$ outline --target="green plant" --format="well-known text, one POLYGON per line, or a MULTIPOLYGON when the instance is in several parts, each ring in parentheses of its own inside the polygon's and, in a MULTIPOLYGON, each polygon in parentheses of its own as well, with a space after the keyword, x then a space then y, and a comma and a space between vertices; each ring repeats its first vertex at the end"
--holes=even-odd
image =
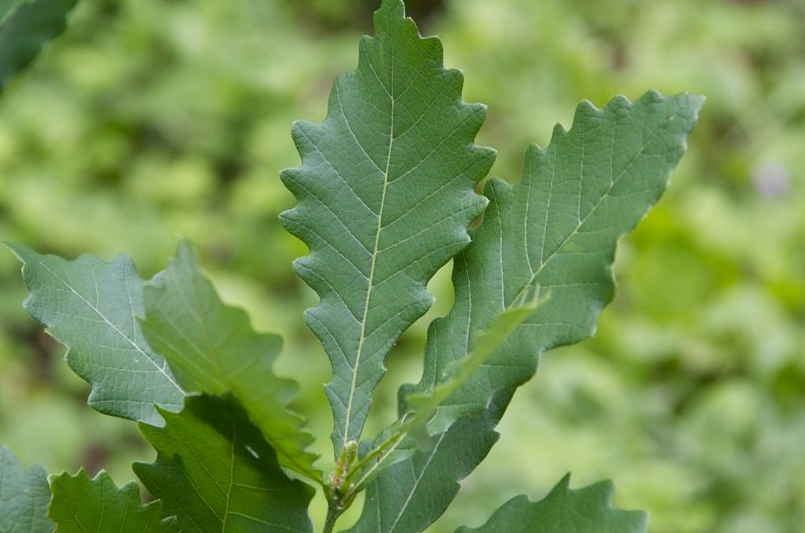
MULTIPOLYGON (((651 91, 633 104, 619 96, 601 109, 581 103, 570 131, 557 127, 547 148, 530 147, 519 184, 490 180, 482 196, 475 191, 492 166, 496 152, 473 144, 487 110, 461 101, 462 73, 443 68, 441 42, 420 37, 400 0, 385 0, 375 17, 376 37, 361 40, 359 70, 337 77, 323 124, 296 123, 293 133, 303 164, 281 174, 299 204, 280 218, 284 226, 308 245, 311 254, 295 262, 296 271, 319 295, 322 303, 304 316, 330 358, 334 378, 325 386, 334 414, 333 464, 322 473, 308 447, 314 438, 303 430, 303 419, 288 409, 296 385, 275 375, 270 366, 282 347, 279 336, 254 332, 245 312, 225 305, 200 270, 190 246, 181 243, 175 262, 146 284, 124 255, 109 263, 85 255, 71 262, 12 244, 31 294, 24 306, 56 340, 69 347, 67 364, 93 387, 88 403, 100 412, 136 421, 159 455, 153 464, 134 464, 135 474, 159 501, 142 507, 136 485, 118 489, 104 473, 91 480, 82 472, 47 479, 42 468, 25 472, 6 449, 0 458, 0 528, 13 532, 60 531, 313 531, 306 509, 319 484, 329 504, 324 532, 333 531, 338 517, 365 491, 364 512, 349 532, 419 532, 439 517, 459 490, 458 482, 479 464, 496 440, 495 428, 515 389, 534 374, 540 354, 554 347, 580 341, 592 333, 598 313, 614 294, 611 267, 617 240, 634 227, 664 191, 669 174, 681 157, 703 99, 685 94, 667 98, 651 91), (399 418, 372 441, 361 439, 374 388, 384 374, 383 360, 403 332, 431 306, 428 280, 452 258, 455 302, 450 313, 430 326, 421 382, 401 389, 399 418)), ((480 531, 643 531, 644 514, 611 509, 609 483, 571 491, 567 477, 541 502, 519 497, 500 508, 480 531)))

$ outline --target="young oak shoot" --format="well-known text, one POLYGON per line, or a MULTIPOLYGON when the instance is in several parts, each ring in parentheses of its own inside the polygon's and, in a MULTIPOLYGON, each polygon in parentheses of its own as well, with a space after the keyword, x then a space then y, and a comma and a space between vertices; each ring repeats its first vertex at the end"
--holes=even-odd
MULTIPOLYGON (((464 478, 482 461, 497 439, 495 428, 517 388, 532 377, 544 351, 588 338, 614 292, 612 265, 618 240, 635 227, 665 191, 669 175, 683 155, 704 98, 687 94, 668 97, 650 91, 635 102, 617 96, 600 110, 587 101, 579 105, 570 130, 557 126, 547 147, 529 147, 522 176, 514 186, 497 178, 486 183, 483 196, 475 191, 494 161, 495 151, 473 143, 487 108, 461 101, 463 74, 444 68, 440 40, 421 37, 400 0, 385 0, 375 15, 375 35, 360 40, 358 69, 336 77, 326 118, 320 125, 300 121, 292 127, 302 166, 281 172, 298 205, 280 216, 285 227, 308 245, 310 254, 294 262, 297 273, 320 295, 320 304, 304 315, 332 363, 333 377, 325 389, 333 414, 333 469, 322 472, 308 448, 314 438, 304 430, 302 418, 288 409, 297 385, 273 373, 272 365, 282 346, 279 336, 254 331, 246 313, 223 303, 188 245, 181 243, 175 261, 148 283, 141 280, 131 260, 123 255, 108 263, 86 255, 70 261, 11 244, 31 293, 24 306, 68 350, 67 363, 92 386, 88 403, 102 413, 134 420, 158 454, 153 464, 136 463, 133 470, 158 502, 143 506, 133 484, 118 489, 106 474, 47 477, 40 467, 26 472, 6 449, 0 450, 0 528, 7 533, 40 533, 82 531, 313 532, 307 506, 320 484, 329 510, 322 531, 330 533, 361 490, 367 492, 362 514, 345 533, 418 533, 428 528, 448 507, 464 478), (385 373, 383 360, 404 331, 430 307, 427 281, 452 259, 455 302, 449 314, 429 327, 421 381, 400 390, 399 418, 371 440, 363 437, 374 388, 385 373), (481 225, 468 228, 483 213, 481 225)), ((568 476, 541 502, 520 495, 501 507, 479 529, 461 528, 456 533, 518 532, 635 533, 646 531, 645 514, 611 508, 609 483, 571 491, 568 476)))

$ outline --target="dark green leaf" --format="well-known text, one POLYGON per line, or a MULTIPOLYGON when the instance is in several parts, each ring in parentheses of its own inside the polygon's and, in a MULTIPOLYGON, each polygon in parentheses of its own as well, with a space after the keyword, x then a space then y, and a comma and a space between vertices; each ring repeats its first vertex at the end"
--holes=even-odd
POLYGON ((185 390, 217 395, 231 390, 266 439, 277 452, 283 465, 316 481, 321 480, 321 474, 311 466, 317 456, 305 451, 313 440, 313 436, 302 431, 303 419, 288 409, 288 403, 298 388, 295 382, 277 377, 271 368, 282 346, 282 338, 272 334, 258 334, 252 329, 248 315, 243 310, 227 306, 221 301, 211 282, 201 274, 194 252, 185 242, 178 247, 177 259, 143 288, 147 319, 141 323, 145 337, 151 346, 167 359, 178 380, 185 390))
POLYGON ((178 414, 162 411, 167 426, 161 428, 140 424, 142 432, 159 454, 154 464, 135 463, 134 470, 151 493, 163 501, 166 515, 177 515, 180 529, 186 533, 219 533, 223 531, 244 532, 308 533, 313 530, 307 514, 307 506, 314 493, 312 487, 287 477, 279 466, 275 452, 263 439, 259 429, 249 422, 247 415, 232 395, 215 397, 205 396, 187 397, 184 410, 178 414))
MULTIPOLYGON (((482 429, 492 438, 495 422, 502 414, 515 388, 530 378, 536 370, 539 355, 552 348, 580 341, 593 334, 598 313, 611 300, 614 289, 611 267, 618 239, 633 228, 665 191, 668 175, 682 156, 703 99, 697 96, 683 95, 667 98, 651 91, 633 105, 622 97, 615 98, 601 111, 586 102, 580 105, 569 133, 557 126, 552 141, 544 151, 535 146, 528 151, 522 180, 513 187, 499 179, 490 183, 486 190, 491 202, 482 225, 473 234, 473 244, 455 262, 453 278, 457 300, 448 316, 433 323, 429 331, 424 375, 412 392, 419 395, 433 389, 443 371, 472 350, 469 332, 486 328, 499 312, 530 291, 551 295, 462 386, 441 405, 436 415, 457 419, 481 405, 489 405, 490 424, 482 429)), ((394 529, 395 533, 413 533, 421 530, 443 513, 448 501, 427 508, 425 513, 408 502, 438 494, 455 493, 457 482, 473 469, 445 459, 462 454, 460 447, 441 446, 417 453, 414 460, 427 466, 414 477, 402 462, 381 473, 367 499, 363 515, 351 532, 391 532, 374 524, 413 524, 394 529), (446 464, 432 483, 419 483, 433 464, 446 464)))
POLYGON ((52 255, 40 255, 23 246, 9 245, 23 264, 23 277, 30 291, 23 307, 37 320, 46 327, 49 334, 69 349, 66 358, 71 368, 93 387, 87 403, 102 413, 161 426, 162 420, 155 408, 155 403, 172 411, 179 411, 184 393, 174 378, 166 362, 149 347, 137 322, 137 317, 143 315, 142 282, 131 259, 122 255, 107 263, 86 254, 71 262, 52 255))
POLYGON ((0 447, 0 532, 7 533, 51 533, 55 528, 46 515, 51 496, 47 479, 47 474, 43 467, 37 465, 26 471, 22 467, 10 450, 6 447, 0 447))
POLYGON ((140 497, 139 487, 133 481, 118 489, 107 472, 101 472, 91 480, 82 468, 75 477, 65 473, 51 478, 53 498, 48 515, 57 525, 56 533, 170 533, 179 531, 173 518, 162 520, 161 503, 156 501, 143 507, 140 497))
POLYGON ((335 416, 333 439, 337 456, 346 441, 358 441, 370 407, 372 391, 384 373, 383 359, 400 335, 432 305, 425 286, 434 273, 470 242, 466 227, 481 213, 487 201, 473 190, 494 162, 494 150, 476 146, 473 140, 485 117, 485 106, 462 103, 463 75, 458 71, 444 69, 441 42, 436 38, 421 39, 412 20, 405 18, 401 0, 385 0, 375 16, 375 38, 365 37, 360 44, 360 58, 357 71, 339 75, 331 93, 328 116, 322 124, 296 123, 292 133, 302 159, 302 167, 283 171, 283 181, 298 199, 298 206, 281 216, 285 227, 309 246, 311 254, 295 262, 297 272, 320 296, 321 304, 305 313, 307 322, 325 346, 333 368, 333 379, 325 388, 335 416))
POLYGON ((511 500, 498 509, 485 525, 475 529, 466 527, 459 528, 455 533, 556 533, 560 532, 575 533, 646 533, 647 517, 644 512, 613 509, 611 505, 613 486, 608 482, 603 482, 578 490, 569 490, 570 477, 566 476, 550 493, 546 498, 538 502, 530 502, 526 496, 519 496, 511 500))
POLYGON ((36 56, 47 42, 64 31, 66 24, 66 16, 75 4, 77 0, 39 0, 21 1, 7 0, 0 4, 0 71, 0 91, 10 78, 28 65, 36 56))

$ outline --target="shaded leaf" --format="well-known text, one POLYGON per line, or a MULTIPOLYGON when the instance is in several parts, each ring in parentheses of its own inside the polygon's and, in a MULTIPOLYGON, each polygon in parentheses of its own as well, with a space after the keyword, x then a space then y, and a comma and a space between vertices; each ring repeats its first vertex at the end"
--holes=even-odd
POLYGON ((66 16, 76 3, 76 0, 38 0, 22 1, 8 0, 0 4, 0 74, 0 91, 10 78, 29 65, 47 42, 63 32, 66 27, 66 16))
POLYGON ((637 511, 625 511, 612 508, 611 499, 614 490, 611 483, 603 482, 578 490, 570 490, 569 485, 570 477, 568 474, 542 501, 532 502, 525 496, 519 496, 509 501, 496 511, 487 523, 478 528, 461 527, 455 533, 553 533, 558 532, 581 533, 646 533, 647 517, 645 513, 637 511))
POLYGON ((336 456, 347 441, 358 441, 370 407, 372 391, 384 373, 383 359, 400 335, 432 305, 425 286, 434 273, 470 242, 466 227, 481 213, 487 201, 473 190, 494 162, 494 150, 476 146, 473 140, 485 117, 485 106, 461 102, 463 75, 457 70, 444 70, 440 40, 420 37, 412 20, 405 18, 402 0, 385 0, 375 16, 375 35, 361 40, 358 70, 338 75, 331 93, 327 118, 322 124, 296 123, 292 133, 302 160, 302 167, 283 171, 282 180, 299 201, 297 206, 280 217, 286 228, 307 243, 311 254, 294 262, 298 274, 321 296, 320 306, 306 312, 307 323, 322 342, 333 366, 333 379, 325 387, 335 417, 333 437, 336 456))
MULTIPOLYGON (((611 267, 618 239, 636 225, 665 190, 668 175, 681 158, 703 98, 684 94, 668 98, 650 91, 633 105, 622 97, 615 98, 601 111, 585 101, 577 110, 572 129, 568 133, 557 125, 552 141, 544 151, 535 146, 528 150, 522 181, 513 186, 496 179, 485 188, 490 201, 483 224, 473 234, 473 244, 454 262, 455 305, 447 317, 434 321, 429 330, 423 377, 419 384, 403 393, 423 394, 435 387, 442 371, 471 351, 469 332, 487 327, 498 313, 527 292, 550 293, 550 299, 527 318, 486 362, 438 408, 454 419, 473 411, 478 404, 489 404, 489 424, 481 430, 493 438, 495 422, 501 417, 515 389, 535 373, 539 355, 554 347, 578 342, 592 335, 599 312, 612 299, 614 288, 611 267)), ((377 489, 369 489, 363 515, 351 532, 391 532, 375 525, 400 523, 413 525, 394 529, 396 533, 419 532, 442 514, 449 500, 427 507, 426 512, 407 503, 436 494, 455 494, 459 481, 473 469, 444 459, 461 454, 459 447, 442 446, 416 453, 415 460, 429 468, 434 464, 447 465, 431 484, 416 481, 428 473, 424 471, 413 477, 404 463, 393 464, 376 479, 377 489)))
POLYGON ((45 326, 48 334, 69 348, 66 359, 70 367, 93 387, 88 400, 89 405, 102 413, 161 426, 162 420, 155 408, 155 403, 174 412, 180 410, 184 392, 174 378, 165 360, 151 349, 142 334, 136 317, 143 315, 142 282, 131 259, 123 254, 108 263, 86 254, 71 262, 53 255, 40 255, 23 246, 10 244, 11 249, 23 263, 23 278, 31 293, 23 305, 35 319, 45 326))
POLYGON ((113 531, 117 533, 164 533, 179 532, 174 519, 170 518, 163 521, 161 513, 161 502, 153 502, 145 506, 141 503, 139 487, 133 481, 118 489, 109 475, 102 471, 92 480, 82 468, 75 476, 65 473, 51 478, 51 486, 54 496, 47 515, 57 524, 56 533, 105 533, 113 531))
POLYGON ((302 431, 304 420, 288 409, 288 404, 299 386, 293 381, 279 378, 273 373, 272 365, 282 347, 282 338, 277 335, 256 333, 252 328, 249 317, 243 310, 224 305, 210 281, 201 274, 195 254, 187 243, 179 245, 176 260, 144 287, 146 318, 141 324, 145 336, 151 346, 167 359, 178 380, 185 390, 217 395, 231 390, 278 455, 283 465, 316 481, 321 480, 321 473, 311 467, 316 455, 305 451, 314 439, 310 434, 302 431))
POLYGON ((275 452, 264 440, 258 428, 251 424, 242 408, 231 395, 216 397, 204 395, 187 397, 183 411, 178 414, 162 411, 167 426, 160 428, 141 424, 140 428, 146 438, 158 452, 157 460, 152 464, 134 463, 134 471, 152 494, 162 500, 166 515, 176 515, 182 532, 219 533, 223 531, 252 531, 286 533, 290 532, 309 533, 313 529, 307 514, 307 506, 314 492, 311 487, 300 481, 289 479, 280 468, 275 452))
POLYGON ((47 479, 47 474, 42 466, 36 465, 26 472, 8 447, 2 446, 0 450, 0 532, 7 533, 51 533, 54 529, 54 525, 46 516, 47 510, 51 497, 47 479))

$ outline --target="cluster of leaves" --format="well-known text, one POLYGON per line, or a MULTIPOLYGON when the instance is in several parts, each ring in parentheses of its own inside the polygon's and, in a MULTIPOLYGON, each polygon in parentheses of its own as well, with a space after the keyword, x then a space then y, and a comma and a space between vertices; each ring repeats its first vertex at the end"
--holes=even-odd
MULTIPOLYGON (((85 255, 72 262, 13 244, 31 294, 24 306, 56 340, 69 347, 67 364, 93 387, 88 403, 100 412, 136 421, 159 455, 153 464, 135 464, 134 471, 159 502, 142 508, 133 485, 118 490, 104 473, 91 480, 84 474, 52 478, 49 517, 61 531, 137 531, 312 530, 306 508, 315 491, 303 480, 322 485, 329 504, 327 532, 360 491, 368 491, 362 516, 349 531, 419 532, 428 527, 449 505, 462 479, 482 461, 497 438, 495 429, 515 389, 534 374, 541 353, 588 337, 613 292, 611 266, 617 240, 636 225, 664 191, 669 174, 683 154, 703 99, 685 94, 669 98, 650 92, 633 104, 619 96, 601 110, 582 102, 569 131, 558 126, 548 147, 528 149, 522 180, 513 187, 498 179, 486 183, 484 196, 475 191, 494 161, 495 151, 473 144, 486 108, 461 102, 462 74, 443 68, 441 42, 420 37, 400 0, 386 0, 375 16, 376 37, 361 40, 359 69, 336 78, 327 119, 322 124, 296 123, 293 132, 303 166, 282 172, 283 181, 299 202, 280 218, 287 229, 307 244, 311 254, 295 262, 296 271, 319 295, 322 303, 304 316, 330 358, 334 377, 326 387, 334 417, 334 471, 324 476, 316 467, 302 419, 288 409, 296 384, 276 376, 271 366, 282 345, 279 336, 254 332, 246 313, 223 304, 185 243, 166 270, 144 284, 130 259, 122 255, 109 263, 85 255), (426 282, 452 258, 456 299, 451 313, 430 325, 422 381, 401 389, 399 418, 372 441, 361 440, 374 389, 384 374, 383 360, 404 331, 432 305, 426 282), (467 228, 483 212, 484 222, 472 231, 467 228)), ((516 530, 643 531, 645 515, 611 509, 607 483, 572 492, 566 478, 540 503, 517 497, 503 507, 478 531, 516 530)), ((9 516, 34 516, 40 532, 52 527, 42 514, 50 497, 42 470, 24 471, 5 450, 1 478, 32 489, 0 496, 9 516)))
MULTIPOLYGON (((478 143, 515 148, 533 140, 547 144, 554 121, 569 123, 575 103, 585 97, 602 106, 613 93, 636 95, 649 86, 670 94, 687 89, 710 96, 694 140, 662 201, 619 248, 614 270, 619 280, 616 299, 601 316, 597 336, 542 360, 542 379, 519 390, 498 427, 501 438, 430 532, 449 533, 464 523, 481 524, 491 510, 516 494, 542 494, 568 470, 578 485, 615 475, 619 506, 651 508, 651 530, 660 533, 798 533, 805 516, 805 357, 805 274, 805 183, 795 169, 805 166, 803 9, 802 2, 678 1, 450 0, 431 18, 414 17, 426 33, 439 33, 447 45, 445 62, 466 70, 465 100, 486 102, 491 110, 478 143), (760 192, 763 175, 784 173, 777 193, 760 192)), ((274 172, 297 162, 287 127, 294 117, 322 117, 332 75, 355 62, 355 33, 370 31, 368 17, 326 29, 286 7, 312 5, 312 0, 248 2, 134 0, 80 2, 70 17, 70 30, 48 46, 31 69, 4 89, 0 117, 0 235, 67 258, 87 250, 106 258, 125 249, 146 278, 163 267, 179 233, 191 239, 223 299, 247 308, 258 330, 282 332, 288 357, 279 358, 277 369, 303 385, 293 404, 307 415, 310 432, 325 435, 333 428, 321 384, 330 377, 327 359, 299 316, 316 299, 287 266, 304 248, 275 221, 293 201, 274 172)), ((61 361, 62 351, 18 308, 26 293, 14 255, 0 252, 0 443, 9 444, 23 464, 44 463, 49 472, 106 469, 119 482, 129 478, 131 461, 150 461, 152 452, 139 436, 135 425, 84 408, 86 384, 61 361)), ((366 434, 375 434, 395 414, 397 384, 418 378, 428 321, 448 311, 453 294, 446 267, 428 285, 437 303, 403 335, 386 362, 390 372, 377 388, 366 434)), ((491 174, 516 179, 522 164, 522 151, 505 149, 499 154, 491 174)), ((317 523, 327 508, 317 497, 309 510, 317 523)), ((312 449, 329 457, 329 441, 321 438, 312 449)), ((360 510, 359 500, 341 520, 346 524, 360 510)))

